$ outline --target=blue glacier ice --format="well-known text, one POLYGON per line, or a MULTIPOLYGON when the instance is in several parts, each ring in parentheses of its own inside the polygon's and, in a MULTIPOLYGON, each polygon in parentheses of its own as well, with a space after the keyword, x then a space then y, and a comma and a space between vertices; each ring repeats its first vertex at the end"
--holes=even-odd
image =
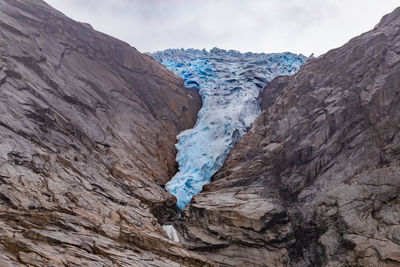
POLYGON ((267 83, 277 76, 295 74, 307 59, 307 57, 286 52, 270 54, 258 53, 243 53, 215 48, 209 51, 192 49, 171 49, 150 54, 169 69, 184 80, 186 88, 195 88, 199 90, 203 103, 194 128, 181 132, 178 136, 177 151, 177 161, 179 165, 179 171, 166 185, 167 191, 176 196, 178 208, 182 209, 188 204, 193 196, 201 192, 203 186, 210 182, 211 177, 221 168, 229 152, 237 141, 243 136, 260 113, 259 98, 261 91, 267 83))

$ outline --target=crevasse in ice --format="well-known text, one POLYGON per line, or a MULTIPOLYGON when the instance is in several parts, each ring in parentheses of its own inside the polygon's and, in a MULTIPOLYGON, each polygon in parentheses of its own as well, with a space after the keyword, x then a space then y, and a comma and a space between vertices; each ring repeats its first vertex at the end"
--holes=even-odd
POLYGON ((150 54, 156 59, 177 75, 185 80, 185 87, 198 89, 203 102, 195 127, 182 132, 178 136, 177 151, 177 161, 179 165, 179 172, 166 184, 166 189, 177 198, 177 204, 180 209, 184 208, 194 195, 199 193, 204 185, 210 182, 211 177, 221 168, 230 150, 239 139, 243 136, 260 113, 259 101, 258 99, 261 91, 274 77, 282 75, 291 75, 297 72, 302 64, 306 61, 307 57, 286 52, 270 54, 258 53, 243 53, 215 48, 209 51, 192 49, 171 49, 150 54))

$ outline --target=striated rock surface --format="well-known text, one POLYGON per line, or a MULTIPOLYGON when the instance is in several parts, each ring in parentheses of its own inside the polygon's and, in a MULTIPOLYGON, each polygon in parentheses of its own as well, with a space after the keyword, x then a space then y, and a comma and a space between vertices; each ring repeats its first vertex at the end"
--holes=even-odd
POLYGON ((177 266, 183 265, 206 266, 213 264, 169 239, 160 224, 168 220, 167 214, 175 214, 177 201, 163 190, 163 186, 176 171, 176 135, 183 130, 194 126, 201 101, 196 92, 184 89, 182 81, 150 57, 142 54, 127 44, 93 30, 90 25, 79 23, 69 19, 40 0, 1 0, 0 8, 0 266, 177 266))
POLYGON ((194 197, 190 205, 184 209, 183 219, 176 223, 183 244, 224 266, 400 266, 400 45, 400 8, 384 17, 374 29, 351 40, 347 44, 305 64, 294 77, 278 77, 264 89, 261 105, 264 110, 247 133, 230 153, 223 167, 213 178, 213 182, 205 187, 204 192, 194 197))

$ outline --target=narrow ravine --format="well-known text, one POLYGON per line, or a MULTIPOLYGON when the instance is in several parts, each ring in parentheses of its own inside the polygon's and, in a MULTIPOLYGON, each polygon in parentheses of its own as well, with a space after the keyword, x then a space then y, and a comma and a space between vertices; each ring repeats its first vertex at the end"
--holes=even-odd
POLYGON ((291 75, 297 72, 302 64, 306 61, 307 57, 290 53, 263 54, 249 53, 242 54, 236 51, 227 51, 215 48, 210 51, 190 49, 186 50, 171 49, 151 54, 156 59, 177 75, 185 80, 185 87, 198 89, 203 101, 203 106, 199 112, 197 122, 194 128, 184 131, 178 135, 178 142, 176 146, 178 151, 177 160, 179 167, 179 171, 166 185, 167 191, 176 196, 178 208, 182 209, 188 204, 193 196, 201 192, 203 186, 210 182, 211 177, 221 168, 229 152, 234 145, 247 131, 260 112, 259 102, 258 98, 262 89, 274 78, 281 75, 291 75))

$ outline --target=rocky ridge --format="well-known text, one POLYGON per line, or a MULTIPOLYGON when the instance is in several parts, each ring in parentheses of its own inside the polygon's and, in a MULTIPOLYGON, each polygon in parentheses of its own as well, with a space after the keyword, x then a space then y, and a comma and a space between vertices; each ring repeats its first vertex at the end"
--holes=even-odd
POLYGON ((73 21, 40 0, 1 0, 0 6, 0 266, 177 266, 184 265, 209 266, 213 263, 169 240, 159 224, 169 219, 163 214, 174 214, 176 200, 164 191, 163 186, 176 171, 176 135, 183 130, 194 126, 201 101, 197 92, 184 89, 183 82, 149 56, 142 54, 127 44, 92 29, 90 25, 73 21))
POLYGON ((374 29, 351 40, 347 44, 305 64, 294 77, 277 77, 264 90, 261 104, 263 111, 251 128, 230 153, 224 165, 201 194, 195 196, 190 205, 185 208, 182 219, 176 223, 183 245, 224 266, 400 266, 400 260, 400 144, 400 8, 384 17, 374 29))

